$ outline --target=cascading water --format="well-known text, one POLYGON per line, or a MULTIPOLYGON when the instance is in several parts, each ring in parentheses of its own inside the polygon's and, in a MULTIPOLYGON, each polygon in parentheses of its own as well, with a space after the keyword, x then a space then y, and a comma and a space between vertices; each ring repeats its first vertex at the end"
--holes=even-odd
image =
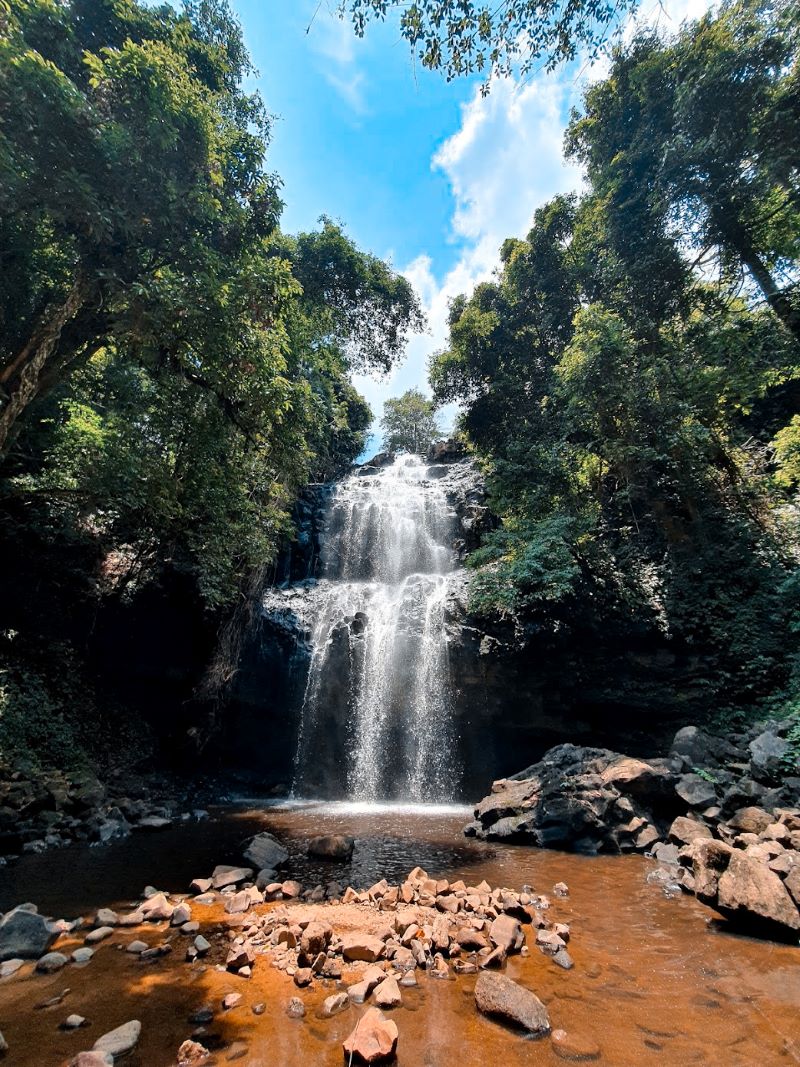
POLYGON ((449 576, 453 571, 454 516, 443 487, 426 478, 426 466, 418 456, 400 456, 384 468, 362 470, 338 483, 328 506, 320 581, 307 590, 293 607, 310 632, 311 655, 295 763, 293 794, 304 797, 318 792, 318 754, 330 728, 325 709, 346 690, 349 765, 343 769, 340 795, 363 803, 392 799, 418 803, 448 800, 457 795, 460 775, 452 718, 445 612, 449 576))

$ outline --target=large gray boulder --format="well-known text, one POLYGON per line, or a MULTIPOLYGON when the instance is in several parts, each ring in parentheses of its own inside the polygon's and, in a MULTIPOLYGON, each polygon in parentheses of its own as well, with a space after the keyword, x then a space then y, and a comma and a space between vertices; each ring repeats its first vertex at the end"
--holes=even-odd
POLYGON ((765 780, 770 781, 779 776, 790 750, 789 742, 771 730, 767 730, 755 738, 749 745, 751 774, 758 780, 765 780))
POLYGON ((608 750, 564 744, 549 750, 540 762, 512 777, 494 783, 490 794, 477 804, 474 821, 465 831, 469 836, 523 842, 539 846, 586 852, 617 852, 651 845, 661 835, 652 828, 653 824, 667 828, 683 808, 675 794, 676 776, 668 761, 659 759, 643 760, 630 758, 608 750))
POLYGON ((59 935, 59 931, 53 929, 50 922, 44 917, 25 908, 16 908, 6 914, 0 922, 0 961, 15 959, 37 959, 46 954, 59 935))
POLYGON ((272 835, 266 832, 262 832, 252 838, 243 854, 245 859, 252 863, 255 869, 259 870, 267 868, 276 869, 284 865, 288 859, 288 852, 272 835))

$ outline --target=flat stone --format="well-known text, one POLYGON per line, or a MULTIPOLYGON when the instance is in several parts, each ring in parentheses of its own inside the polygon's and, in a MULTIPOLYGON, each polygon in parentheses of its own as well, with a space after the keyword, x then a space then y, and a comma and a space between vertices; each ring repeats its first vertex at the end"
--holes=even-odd
POLYGON ((348 1008, 350 1004, 350 999, 345 991, 328 996, 323 1003, 322 1012, 325 1017, 330 1017, 348 1008))
POLYGON ((99 1051, 85 1051, 80 1053, 70 1061, 70 1067, 113 1067, 114 1062, 114 1058, 110 1053, 99 1051))
POLYGON ((115 1059, 128 1053, 137 1045, 141 1032, 141 1022, 137 1020, 132 1020, 99 1037, 93 1047, 95 1051, 108 1052, 115 1059))
POLYGON ((115 930, 110 926, 101 926, 89 932, 84 939, 86 945, 93 945, 101 942, 113 934, 115 930))
POLYGON ((253 873, 252 868, 240 867, 218 866, 212 874, 212 888, 220 890, 229 886, 234 886, 252 879, 253 873))
POLYGON ((547 1034, 550 1029, 549 1015, 544 1005, 534 993, 505 976, 484 971, 478 977, 475 988, 475 1001, 479 1011, 534 1034, 547 1034))
POLYGON ((572 1031, 568 1032, 562 1029, 552 1031, 551 1037, 553 1050, 559 1058, 574 1062, 580 1062, 598 1060, 601 1055, 601 1050, 599 1045, 591 1036, 572 1031))
POLYGON ((24 960, 17 958, 4 961, 0 964, 0 978, 6 978, 16 973, 24 964, 24 960))
POLYGON ((148 946, 146 942, 137 939, 129 943, 126 948, 126 951, 132 954, 140 954, 148 949, 148 946))
POLYGON ((76 964, 86 964, 91 960, 94 954, 94 950, 88 946, 84 946, 77 949, 72 952, 71 957, 72 962, 76 964))

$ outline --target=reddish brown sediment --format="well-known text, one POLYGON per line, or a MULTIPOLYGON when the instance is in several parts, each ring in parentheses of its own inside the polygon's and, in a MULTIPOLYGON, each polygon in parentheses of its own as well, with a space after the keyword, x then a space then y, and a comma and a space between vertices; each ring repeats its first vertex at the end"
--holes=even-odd
MULTIPOLYGON (((387 850, 398 837, 430 856, 441 853, 442 866, 425 861, 431 875, 517 889, 526 884, 551 897, 550 919, 569 924, 573 970, 564 971, 536 949, 531 925, 525 927, 529 956, 510 956, 504 973, 536 993, 548 1009, 552 1027, 576 1039, 527 1038, 478 1013, 474 1000, 475 974, 440 981, 417 969, 418 987, 402 988, 402 1005, 389 1013, 399 1030, 397 1061, 400 1067, 481 1067, 497 1061, 513 1067, 561 1064, 570 1048, 601 1049, 599 1062, 620 1067, 643 1064, 742 1067, 799 1062, 797 1019, 800 1006, 800 959, 797 948, 732 936, 708 924, 709 911, 687 895, 669 899, 645 878, 654 865, 639 857, 585 857, 505 845, 445 848, 458 839, 460 816, 332 815, 302 809, 268 814, 266 823, 287 841, 347 826, 358 841, 383 841, 387 850), (551 887, 562 880, 570 886, 569 899, 556 899, 551 887)), ((87 967, 68 966, 52 976, 34 975, 32 962, 0 985, 0 1027, 11 1047, 7 1062, 24 1067, 59 1067, 105 1032, 133 1018, 142 1020, 142 1035, 134 1052, 121 1061, 127 1067, 171 1067, 181 1044, 196 1028, 187 1017, 206 1003, 215 1010, 207 1029, 225 1043, 211 1063, 226 1064, 231 1053, 246 1046, 241 1065, 341 1065, 343 1042, 371 1002, 322 1018, 322 1002, 340 987, 335 980, 318 980, 300 991, 288 975, 272 967, 269 955, 258 956, 250 979, 215 969, 230 943, 214 936, 229 918, 220 903, 192 911, 213 947, 206 960, 187 965, 183 953, 192 939, 174 933, 173 953, 147 964, 116 947, 138 938, 154 945, 173 935, 165 924, 118 929, 100 945, 87 967), (68 1034, 57 1026, 72 1012, 86 1017, 92 1025, 68 1034), (289 1019, 285 1008, 293 996, 304 1000, 305 1018, 289 1019), (34 1006, 69 987, 61 1005, 37 1011, 34 1006), (222 997, 240 991, 242 1003, 223 1013, 222 997), (261 1016, 251 1011, 260 1001, 267 1007, 261 1016)), ((256 915, 284 911, 298 917, 323 916, 340 936, 351 929, 383 923, 394 914, 351 906, 278 903, 256 907, 256 915)), ((351 985, 369 965, 344 964, 343 980, 351 985)), ((82 943, 83 935, 59 940, 58 950, 68 951, 82 943)), ((158 854, 147 879, 158 885, 158 854)), ((120 901, 97 899, 97 905, 120 905, 120 901)))

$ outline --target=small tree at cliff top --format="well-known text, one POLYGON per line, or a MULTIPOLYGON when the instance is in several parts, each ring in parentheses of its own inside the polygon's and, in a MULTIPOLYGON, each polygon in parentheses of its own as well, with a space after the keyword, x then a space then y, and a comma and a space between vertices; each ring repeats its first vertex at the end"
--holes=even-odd
POLYGON ((435 403, 427 398, 418 389, 410 389, 401 396, 387 400, 384 405, 384 412, 381 422, 384 448, 390 451, 398 451, 402 450, 412 453, 419 453, 427 450, 434 441, 441 439, 442 433, 437 421, 435 403))

